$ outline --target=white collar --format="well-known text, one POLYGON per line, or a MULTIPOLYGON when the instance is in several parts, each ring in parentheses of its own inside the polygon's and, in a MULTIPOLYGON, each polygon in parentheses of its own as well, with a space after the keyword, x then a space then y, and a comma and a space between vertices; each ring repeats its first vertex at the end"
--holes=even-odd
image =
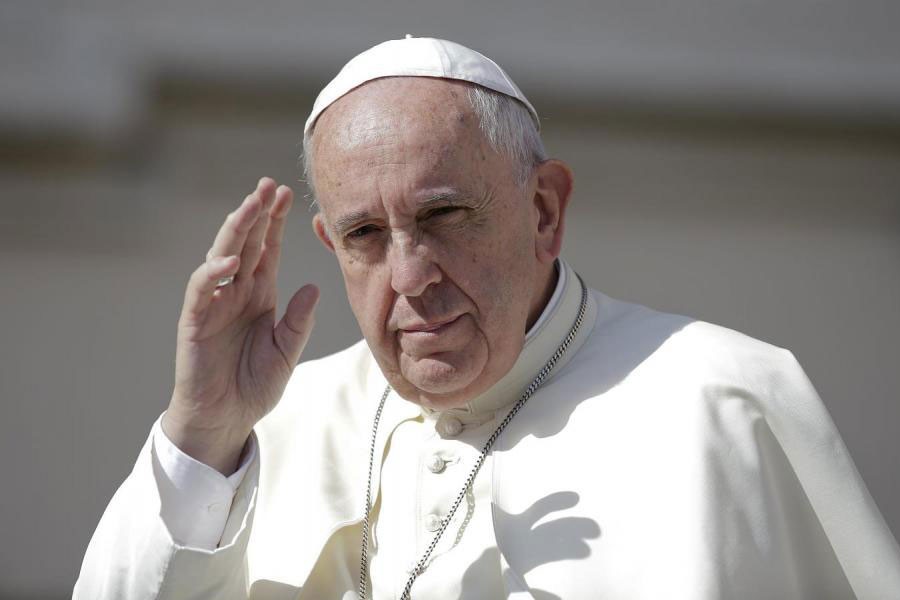
POLYGON ((534 337, 555 309, 559 302, 566 282, 567 274, 567 268, 561 268, 561 261, 557 260, 554 265, 557 276, 556 286, 552 295, 544 309, 535 322, 527 332, 525 338, 525 344, 528 344, 529 340, 534 337))

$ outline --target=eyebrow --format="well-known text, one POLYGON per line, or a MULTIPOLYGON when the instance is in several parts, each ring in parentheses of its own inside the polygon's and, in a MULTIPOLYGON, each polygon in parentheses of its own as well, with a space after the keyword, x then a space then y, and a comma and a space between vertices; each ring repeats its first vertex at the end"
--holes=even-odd
POLYGON ((342 235, 358 223, 366 220, 370 218, 370 212, 366 210, 357 210, 359 211, 354 211, 337 218, 332 225, 333 230, 339 235, 342 235))
POLYGON ((439 192, 430 195, 417 203, 418 210, 426 210, 431 208, 453 204, 470 204, 469 197, 456 189, 451 191, 439 192))
MULTIPOLYGON (((444 191, 431 194, 416 203, 417 211, 427 210, 433 208, 455 204, 461 204, 470 205, 471 202, 466 195, 459 191, 453 190, 451 191, 444 191)), ((335 233, 341 235, 353 228, 354 226, 371 218, 371 214, 369 210, 361 209, 346 214, 336 218, 332 226, 335 233)))

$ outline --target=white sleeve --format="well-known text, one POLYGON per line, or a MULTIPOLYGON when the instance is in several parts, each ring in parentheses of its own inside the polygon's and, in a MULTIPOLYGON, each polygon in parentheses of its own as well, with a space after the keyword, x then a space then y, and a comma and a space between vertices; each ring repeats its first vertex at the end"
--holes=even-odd
POLYGON ((227 477, 211 467, 185 454, 167 436, 160 425, 161 419, 155 423, 152 432, 153 445, 161 468, 155 475, 168 481, 157 481, 160 493, 160 515, 174 541, 185 547, 207 550, 213 550, 217 548, 222 537, 234 496, 257 452, 256 434, 251 434, 242 453, 240 466, 235 473, 227 477))
MULTIPOLYGON (((248 600, 248 573, 247 548, 254 517, 258 486, 260 453, 254 437, 244 449, 249 468, 231 479, 233 484, 243 475, 243 480, 233 494, 227 478, 199 463, 192 465, 195 469, 173 469, 170 475, 163 470, 156 445, 163 446, 167 440, 156 424, 147 439, 131 472, 110 500, 91 538, 73 592, 73 600, 206 600, 211 599, 248 600), (214 497, 224 490, 223 517, 210 518, 215 512, 207 508, 212 501, 201 497, 211 489, 214 497), (175 539, 175 534, 191 543, 206 544, 206 548, 190 546, 175 539), (191 473, 202 473, 197 477, 185 477, 191 473), (218 531, 213 531, 212 522, 217 523, 218 531), (199 489, 207 492, 193 495, 199 489)), ((189 459, 179 464, 191 464, 189 459)))

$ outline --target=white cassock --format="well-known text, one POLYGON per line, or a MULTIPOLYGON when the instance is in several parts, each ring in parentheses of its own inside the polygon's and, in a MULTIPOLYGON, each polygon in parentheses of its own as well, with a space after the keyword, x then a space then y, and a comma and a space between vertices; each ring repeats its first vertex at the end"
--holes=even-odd
MULTIPOLYGON (((412 590, 412 597, 433 600, 469 598, 562 599, 878 599, 900 598, 900 550, 867 490, 821 401, 791 353, 727 329, 617 301, 591 290, 583 326, 552 376, 509 423, 412 590)), ((309 599, 356 598, 370 437, 375 409, 387 383, 363 341, 338 354, 299 365, 278 407, 255 428, 255 448, 209 548, 192 540, 191 523, 204 520, 204 507, 193 507, 171 486, 171 448, 150 437, 133 471, 111 501, 91 541, 74 594, 75 599, 309 599)), ((580 303, 580 283, 563 261, 555 297, 531 331, 516 365, 496 386, 464 408, 433 414, 391 393, 378 429, 373 476, 372 590, 376 599, 396 598, 463 483, 484 442, 570 330, 580 303)), ((209 485, 229 489, 225 478, 209 470, 209 485)))

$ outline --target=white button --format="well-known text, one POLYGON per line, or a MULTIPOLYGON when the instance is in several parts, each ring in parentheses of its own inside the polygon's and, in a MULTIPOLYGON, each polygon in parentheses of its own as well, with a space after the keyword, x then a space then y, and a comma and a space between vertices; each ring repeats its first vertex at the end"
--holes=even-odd
POLYGON ((441 518, 437 515, 433 514, 428 514, 425 518, 424 524, 426 529, 430 532, 436 532, 441 528, 442 524, 441 518))
POLYGON ((436 454, 433 454, 427 459, 426 464, 428 470, 435 474, 440 473, 444 470, 446 464, 443 458, 436 454))
POLYGON ((455 437, 462 431, 463 427, 461 422, 457 418, 447 415, 442 415, 439 419, 436 425, 437 430, 442 436, 449 437, 455 437))

